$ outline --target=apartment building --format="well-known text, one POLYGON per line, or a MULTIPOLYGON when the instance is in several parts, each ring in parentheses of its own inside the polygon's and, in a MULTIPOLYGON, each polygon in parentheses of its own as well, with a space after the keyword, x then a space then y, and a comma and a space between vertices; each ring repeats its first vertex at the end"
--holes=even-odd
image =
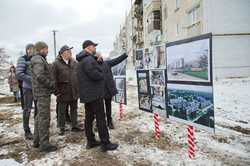
POLYGON ((214 79, 218 78, 233 77, 241 77, 250 76, 250 18, 250 0, 135 0, 127 17, 124 26, 127 31, 122 35, 120 37, 126 36, 126 50, 134 54, 135 49, 142 48, 146 49, 158 44, 171 42, 196 36, 208 33, 212 33, 212 37, 213 43, 212 47, 214 79))

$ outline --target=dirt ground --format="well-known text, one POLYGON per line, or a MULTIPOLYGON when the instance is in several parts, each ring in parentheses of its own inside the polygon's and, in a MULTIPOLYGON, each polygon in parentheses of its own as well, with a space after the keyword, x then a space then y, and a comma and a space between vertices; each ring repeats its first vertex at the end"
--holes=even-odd
MULTIPOLYGON (((22 112, 18 103, 14 103, 10 100, 6 99, 0 99, 0 160, 7 159, 13 159, 18 163, 25 165, 69 165, 76 166, 80 165, 89 166, 115 166, 136 165, 140 166, 161 165, 233 165, 241 165, 243 166, 250 165, 250 129, 239 126, 234 127, 223 124, 217 124, 219 132, 215 134, 211 134, 200 130, 196 130, 196 156, 194 160, 188 159, 187 153, 186 126, 170 122, 165 119, 160 119, 161 127, 161 136, 160 140, 155 140, 154 135, 153 118, 151 114, 138 110, 137 95, 137 90, 135 86, 130 86, 128 92, 128 104, 125 108, 125 117, 119 121, 118 104, 113 104, 113 114, 115 125, 115 130, 110 130, 111 141, 119 143, 119 147, 117 151, 102 153, 98 147, 88 151, 85 148, 86 141, 84 132, 74 133, 68 130, 64 136, 59 136, 56 125, 55 104, 55 98, 52 96, 51 113, 51 123, 50 136, 51 142, 55 144, 59 147, 58 151, 47 154, 43 153, 32 147, 32 141, 25 140, 22 128, 22 112), (233 147, 241 146, 240 150, 233 147)), ((84 113, 83 104, 79 104, 79 115, 78 120, 81 127, 83 127, 84 113)), ((33 127, 33 114, 30 121, 32 129, 33 127)), ((71 125, 67 124, 69 130, 71 125)))

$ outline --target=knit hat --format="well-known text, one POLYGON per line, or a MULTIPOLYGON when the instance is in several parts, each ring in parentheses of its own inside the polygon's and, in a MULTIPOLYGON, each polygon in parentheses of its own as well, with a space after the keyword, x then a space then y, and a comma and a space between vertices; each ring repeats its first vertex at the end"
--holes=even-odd
POLYGON ((29 43, 28 45, 27 43, 25 50, 27 51, 29 49, 34 47, 35 46, 31 43, 29 43))
POLYGON ((40 41, 36 43, 35 46, 36 51, 38 51, 38 52, 44 48, 48 48, 48 45, 44 42, 42 41, 40 41))

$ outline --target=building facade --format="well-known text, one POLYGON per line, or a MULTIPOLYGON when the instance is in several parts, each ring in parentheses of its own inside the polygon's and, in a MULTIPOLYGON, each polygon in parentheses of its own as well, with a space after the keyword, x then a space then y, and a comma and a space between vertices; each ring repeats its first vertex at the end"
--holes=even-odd
MULTIPOLYGON (((132 5, 129 14, 127 14, 124 25, 122 27, 118 37, 123 39, 116 39, 116 42, 121 42, 118 45, 125 48, 129 54, 134 55, 135 50, 141 48, 148 49, 155 45, 162 44, 188 38, 208 33, 212 33, 212 38, 213 42, 212 49, 214 78, 237 77, 241 77, 250 76, 250 26, 249 16, 250 16, 250 0, 135 0, 132 5), (126 41, 124 42, 124 37, 126 41)), ((134 64, 134 56, 131 57, 132 64, 134 64)), ((114 48, 115 51, 118 48, 114 48)))

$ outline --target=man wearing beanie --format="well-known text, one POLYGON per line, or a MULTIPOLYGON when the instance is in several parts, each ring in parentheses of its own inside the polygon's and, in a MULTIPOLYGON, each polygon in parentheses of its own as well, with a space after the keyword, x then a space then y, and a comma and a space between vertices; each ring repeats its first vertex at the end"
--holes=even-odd
POLYGON ((86 148, 89 149, 101 145, 102 151, 113 150, 117 149, 118 144, 114 144, 110 142, 109 138, 109 134, 105 118, 104 105, 103 101, 104 97, 104 73, 102 64, 98 63, 95 56, 97 44, 87 39, 83 44, 83 51, 78 54, 76 58, 79 62, 77 68, 77 75, 79 82, 80 102, 85 104, 85 132, 87 139, 87 144, 86 148), (98 132, 101 142, 97 141, 93 132, 93 122, 95 118, 96 120, 98 132))
MULTIPOLYGON (((21 86, 22 88, 21 95, 23 95, 23 126, 25 133, 25 138, 30 140, 33 139, 33 136, 30 130, 29 123, 30 118, 30 114, 32 107, 33 99, 32 88, 31 79, 31 75, 30 60, 32 57, 34 53, 34 45, 32 44, 28 44, 26 47, 26 53, 25 55, 20 57, 18 60, 16 71, 17 78, 22 82, 21 86)), ((35 116, 36 114, 36 104, 35 102, 35 116)))
POLYGON ((39 147, 40 151, 46 152, 50 152, 58 150, 56 146, 50 144, 49 139, 50 116, 50 110, 51 94, 54 92, 55 88, 55 82, 54 82, 51 69, 46 59, 46 57, 48 53, 48 47, 46 43, 40 41, 35 44, 36 54, 36 55, 32 57, 31 61, 32 85, 34 98, 37 100, 37 107, 38 113, 35 119, 34 142, 34 147, 37 148, 39 147))

